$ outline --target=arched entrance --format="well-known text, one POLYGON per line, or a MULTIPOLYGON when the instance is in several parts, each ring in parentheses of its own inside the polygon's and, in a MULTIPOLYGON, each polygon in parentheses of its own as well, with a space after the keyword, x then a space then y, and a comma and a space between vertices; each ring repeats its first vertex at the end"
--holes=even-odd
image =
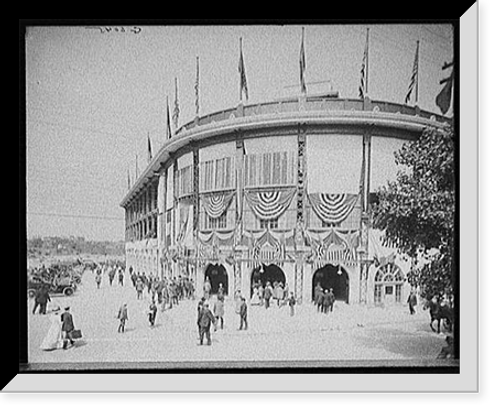
POLYGON ((333 289, 336 301, 342 301, 349 302, 349 277, 347 271, 342 266, 328 264, 318 269, 317 269, 313 276, 312 283, 312 297, 314 300, 314 290, 318 284, 324 289, 333 289))
POLYGON ((254 284, 261 284, 264 288, 266 285, 269 281, 273 287, 275 282, 281 282, 285 286, 286 281, 286 277, 284 273, 280 267, 271 263, 270 265, 262 265, 257 267, 253 269, 251 276, 250 291, 250 297, 251 297, 254 284))
POLYGON ((379 267, 376 272, 374 280, 374 304, 393 304, 402 302, 402 290, 404 282, 404 275, 401 269, 396 265, 392 263, 387 264, 379 267))
POLYGON ((218 293, 219 285, 222 283, 224 295, 228 295, 228 277, 227 272, 224 266, 220 264, 209 264, 205 271, 205 277, 209 279, 211 286, 211 294, 215 294, 218 293))

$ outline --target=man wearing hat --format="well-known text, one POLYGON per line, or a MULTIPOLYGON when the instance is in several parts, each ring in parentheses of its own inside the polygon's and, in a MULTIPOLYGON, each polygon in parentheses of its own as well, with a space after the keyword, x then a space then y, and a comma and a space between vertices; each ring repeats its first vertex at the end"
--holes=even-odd
POLYGON ((210 310, 208 301, 204 301, 203 306, 199 314, 198 318, 198 322, 200 337, 200 345, 204 345, 203 344, 204 335, 207 339, 207 345, 211 346, 211 337, 210 333, 211 323, 215 324, 215 318, 213 314, 210 310))
POLYGON ((127 305, 125 302, 120 308, 118 312, 117 319, 119 319, 120 323, 118 328, 118 332, 120 332, 124 333, 125 328, 125 324, 128 319, 128 316, 127 305))
POLYGON ((71 333, 75 328, 74 326, 72 314, 69 312, 70 308, 69 306, 65 306, 63 314, 62 312, 61 317, 62 324, 61 328, 63 339, 63 349, 67 349, 68 343, 72 346, 74 342, 71 337, 71 333))

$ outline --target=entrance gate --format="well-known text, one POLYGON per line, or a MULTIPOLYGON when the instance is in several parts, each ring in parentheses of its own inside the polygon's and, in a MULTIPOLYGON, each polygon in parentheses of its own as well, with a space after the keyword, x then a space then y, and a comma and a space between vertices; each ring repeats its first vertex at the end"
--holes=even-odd
POLYGON ((347 304, 349 300, 349 277, 347 271, 342 266, 327 264, 321 268, 317 269, 313 276, 312 283, 312 299, 314 299, 314 290, 318 284, 324 289, 333 289, 336 301, 345 301, 347 304))
POLYGON ((254 284, 260 283, 264 288, 268 282, 270 282, 272 287, 274 284, 274 282, 281 282, 284 287, 286 283, 286 277, 284 273, 279 266, 272 264, 270 265, 262 265, 257 267, 253 270, 251 275, 250 292, 250 297, 251 297, 254 284))
POLYGON ((209 264, 205 271, 205 277, 209 279, 211 286, 211 294, 215 294, 218 292, 219 286, 222 283, 224 295, 228 295, 228 277, 227 272, 224 266, 220 264, 209 264))

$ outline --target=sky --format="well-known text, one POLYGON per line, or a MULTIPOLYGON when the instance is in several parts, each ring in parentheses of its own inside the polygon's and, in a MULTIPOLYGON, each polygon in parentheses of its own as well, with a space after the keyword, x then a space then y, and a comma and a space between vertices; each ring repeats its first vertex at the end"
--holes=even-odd
POLYGON ((367 28, 369 28, 369 95, 372 99, 404 103, 415 55, 416 41, 420 41, 419 78, 419 107, 439 113, 434 100, 440 89, 439 81, 448 74, 440 67, 453 58, 452 29, 450 25, 361 25, 175 26, 58 26, 28 27, 26 35, 26 150, 27 238, 38 236, 82 236, 90 240, 124 240, 124 210, 118 205, 127 192, 127 173, 134 181, 136 155, 140 173, 146 168, 148 134, 155 153, 165 141, 167 95, 172 115, 174 96, 174 78, 178 78, 180 111, 179 126, 191 121, 195 114, 195 73, 197 55, 200 63, 200 116, 235 106, 239 103, 239 39, 242 38, 244 61, 249 93, 248 103, 262 102, 292 94, 299 81, 299 57, 302 29, 305 33, 306 81, 310 90, 319 92, 328 85, 342 97, 357 98, 367 28))

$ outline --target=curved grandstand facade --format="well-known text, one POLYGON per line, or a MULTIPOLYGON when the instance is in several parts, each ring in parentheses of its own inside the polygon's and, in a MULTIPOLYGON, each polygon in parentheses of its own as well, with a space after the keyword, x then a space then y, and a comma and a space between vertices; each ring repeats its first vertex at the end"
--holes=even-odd
POLYGON ((314 96, 302 96, 253 105, 244 105, 200 117, 182 127, 162 146, 122 201, 126 219, 126 261, 137 273, 162 277, 189 277, 194 280, 197 292, 201 291, 204 280, 208 277, 214 290, 222 283, 227 294, 232 295, 239 289, 248 299, 254 282, 280 281, 293 291, 300 302, 312 300, 315 285, 334 290, 336 299, 350 303, 385 304, 405 302, 409 288, 404 280, 410 265, 394 251, 381 245, 380 233, 370 228, 369 215, 371 196, 378 187, 395 178, 397 169, 393 154, 404 142, 418 138, 425 127, 443 128, 450 119, 414 107, 380 101, 343 99, 332 93, 314 96))

